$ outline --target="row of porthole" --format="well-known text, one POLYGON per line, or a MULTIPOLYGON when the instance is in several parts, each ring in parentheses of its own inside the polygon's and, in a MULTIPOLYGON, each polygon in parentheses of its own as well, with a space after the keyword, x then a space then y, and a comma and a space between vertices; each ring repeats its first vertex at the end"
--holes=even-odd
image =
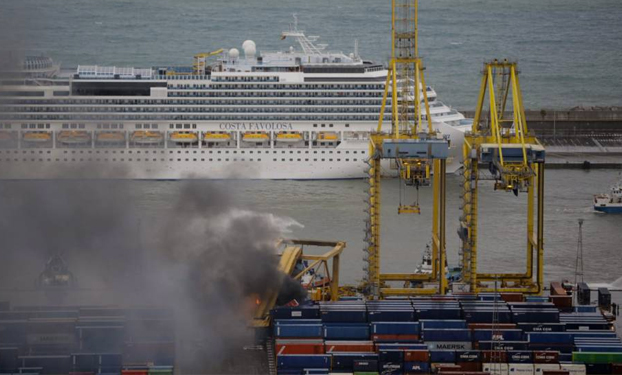
MULTIPOLYGON (((61 159, 65 162, 71 161, 72 162, 110 162, 108 161, 117 162, 117 159, 78 159, 80 160, 72 159, 61 159)), ((0 162, 4 161, 7 162, 29 162, 27 161, 36 162, 45 162, 43 161, 51 162, 52 158, 44 159, 12 159, 9 158, 5 159, 0 159, 0 162)), ((145 161, 146 162, 152 161, 157 163, 158 159, 148 160, 150 159, 136 159, 137 162, 145 161)), ((232 162, 246 162, 246 159, 233 159, 232 162)), ((261 163, 262 159, 253 159, 251 158, 247 160, 250 162, 256 161, 261 163)), ((281 162, 285 162, 289 160, 282 157, 281 162)), ((196 162, 200 160, 193 157, 192 161, 196 162)), ((228 163, 231 160, 227 158, 223 160, 228 163)), ((125 162, 125 159, 119 159, 118 162, 125 162)), ((56 157, 55 161, 59 162, 62 160, 56 157)), ((214 159, 211 158, 207 160, 213 163, 214 159)), ((165 162, 167 159, 160 159, 160 162, 165 162)), ((176 159, 169 159, 169 162, 174 162, 176 159)), ((297 162, 301 162, 304 160, 300 159, 296 159, 297 162)), ((307 158, 303 162, 308 162, 311 160, 307 158)), ((134 159, 128 159, 127 162, 132 162, 134 159)), ((326 159, 320 159, 321 162, 326 162, 326 159)), ((352 159, 353 162, 357 162, 359 159, 352 159)), ((179 158, 176 160, 181 163, 182 159, 179 158)), ((205 162, 205 158, 201 158, 200 161, 205 162)), ((279 161, 276 157, 273 161, 277 162, 279 161)), ((215 159, 219 162, 223 161, 222 159, 215 159)), ((333 159, 328 159, 328 162, 333 162, 333 159)), ((341 159, 336 159, 336 162, 341 162, 341 159)), ((345 162, 349 162, 351 159, 345 159, 345 162)), ((313 159, 314 163, 318 161, 318 159, 313 159)), ((289 159, 290 162, 294 162, 294 159, 289 159)), ((183 161, 189 162, 190 158, 183 161)))
MULTIPOLYGON (((331 154, 335 153, 340 155, 342 151, 325 151, 323 150, 318 152, 324 155, 326 153, 331 154)), ((109 151, 107 150, 100 153, 107 154, 111 153, 116 155, 117 151, 109 151)), ((82 150, 78 152, 76 151, 71 151, 71 154, 82 154, 86 153, 82 150)), ((5 151, 6 154, 10 154, 12 153, 17 154, 20 152, 16 150, 14 151, 5 151)), ((22 154, 28 154, 29 151, 22 150, 22 154)), ((149 154, 149 150, 143 150, 144 154, 149 154)), ((302 150, 297 150, 296 153, 298 154, 302 154, 302 150)), ((280 152, 272 150, 272 154, 277 154, 280 152)), ((63 153, 68 155, 69 151, 65 150, 64 149, 63 153)), ((309 155, 310 151, 306 150, 305 149, 304 153, 309 155)), ((294 150, 289 150, 289 154, 294 154, 294 150)), ((86 154, 92 154, 94 151, 87 151, 86 154)), ((287 151, 280 151, 281 154, 287 154, 287 151)), ((31 154, 35 154, 35 150, 30 150, 31 154)), ((138 149, 135 153, 139 154, 142 152, 138 149)), ((313 154, 317 154, 318 150, 313 150, 313 154)), ((176 151, 169 151, 169 154, 174 154, 176 151)), ((123 154, 126 152, 122 150, 118 153, 123 154)), ((158 151, 153 151, 152 154, 158 154, 158 151)), ((270 150, 265 152, 266 155, 270 154, 270 150)), ((207 152, 211 154, 215 152, 211 150, 207 152)), ((351 152, 348 150, 343 153, 348 154, 351 152)), ((182 152, 178 150, 176 154, 181 154, 182 152)), ((128 151, 128 154, 132 154, 134 151, 128 151)), ((160 151, 160 154, 164 154, 166 151, 160 151)), ((197 154, 199 151, 193 151, 193 154, 197 154)), ((246 151, 240 151, 240 154, 244 154, 246 151)), ((357 154, 358 151, 352 151, 353 154, 357 154)), ((51 150, 45 151, 50 155, 51 150)), ((100 154, 99 149, 94 153, 100 154)), ((43 151, 39 150, 39 154, 43 154, 43 151)), ((221 151, 217 151, 216 154, 221 154, 221 151)), ((229 154, 229 151, 224 151, 225 154, 229 154)), ((233 154, 237 154, 237 151, 232 151, 233 154)), ((361 154, 365 154, 365 151, 360 151, 361 154)), ((190 153, 189 151, 185 151, 186 155, 190 153)), ((201 154, 205 154, 205 151, 201 151, 201 154)), ((249 151, 249 155, 253 153, 253 151, 249 151)), ((261 154, 261 151, 257 151, 257 154, 261 154)), ((4 152, 0 150, 0 155, 4 152)))

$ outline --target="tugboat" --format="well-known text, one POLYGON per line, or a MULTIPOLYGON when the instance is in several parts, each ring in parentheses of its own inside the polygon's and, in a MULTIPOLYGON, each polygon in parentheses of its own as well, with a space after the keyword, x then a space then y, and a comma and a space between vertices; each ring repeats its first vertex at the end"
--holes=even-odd
POLYGON ((620 178, 615 186, 611 186, 609 194, 599 194, 594 196, 594 209, 599 212, 608 213, 622 213, 622 178, 620 178))

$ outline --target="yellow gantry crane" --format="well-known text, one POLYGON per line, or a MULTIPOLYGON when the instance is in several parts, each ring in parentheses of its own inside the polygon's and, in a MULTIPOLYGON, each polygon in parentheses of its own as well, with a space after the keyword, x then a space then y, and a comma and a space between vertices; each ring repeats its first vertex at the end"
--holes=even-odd
MULTIPOLYGON (((445 293, 447 285, 445 274, 445 193, 446 189, 445 172, 449 146, 448 141, 434 131, 428 102, 422 62, 418 54, 418 31, 417 26, 418 0, 392 0, 392 52, 384 92, 378 127, 370 136, 370 156, 368 160, 369 190, 365 243, 366 276, 364 282, 365 290, 370 298, 381 298, 392 295, 408 295, 445 293), (432 274, 384 274, 380 272, 381 182, 381 161, 388 159, 398 168, 398 176, 408 185, 417 187, 429 185, 432 171, 434 172, 432 188, 434 188, 432 242, 432 274), (391 131, 383 131, 383 124, 386 108, 390 102, 391 111, 391 131), (404 282, 404 287, 389 287, 388 282, 404 282), (421 113, 420 106, 423 98, 425 114, 421 113), (422 288, 413 283, 424 283, 422 288), (437 286, 429 287, 436 282, 437 286)), ((400 205, 397 213, 420 213, 419 205, 416 201, 413 205, 400 205)))
MULTIPOLYGON (((536 138, 528 132, 518 74, 515 62, 495 60, 484 64, 483 76, 472 131, 466 134, 463 149, 464 167, 462 215, 460 221, 459 235, 462 241, 462 281, 471 293, 495 291, 540 294, 543 289, 543 267, 544 247, 543 243, 544 207, 544 169, 545 153, 543 147, 536 138), (488 166, 491 178, 495 180, 494 189, 512 192, 517 195, 521 192, 527 192, 526 249, 526 271, 522 273, 478 273, 478 229, 479 181, 484 178, 480 170, 480 166, 488 166), (489 119, 485 120, 483 115, 487 93, 488 99, 489 119), (534 260, 538 268, 534 274, 534 260), (506 113, 511 113, 513 117, 506 117, 506 113), (491 286, 494 281, 495 287, 491 286)), ((518 230, 509 226, 508 230, 518 230)))

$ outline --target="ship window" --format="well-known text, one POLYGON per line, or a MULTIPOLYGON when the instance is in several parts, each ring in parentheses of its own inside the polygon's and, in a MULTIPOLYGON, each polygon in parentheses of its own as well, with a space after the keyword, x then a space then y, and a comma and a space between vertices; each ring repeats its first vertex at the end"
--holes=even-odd
POLYGON ((182 160, 178 158, 177 161, 180 162, 182 160))
POLYGON ((70 125, 71 129, 76 129, 77 128, 77 124, 72 124, 70 125))
POLYGON ((38 124, 38 128, 40 129, 44 129, 44 124, 38 124))
POLYGON ((278 160, 276 158, 272 160, 276 162, 278 160))
POLYGON ((342 159, 337 159, 337 162, 340 162, 341 160, 342 159))
POLYGON ((322 162, 326 161, 324 160, 326 159, 321 159, 322 162))
POLYGON ((357 154, 357 151, 353 151, 354 154, 357 154))
POLYGON ((333 127, 333 124, 330 124, 329 127, 333 127))
POLYGON ((214 159, 210 158, 209 161, 212 162, 213 160, 214 159))
POLYGON ((256 160, 259 162, 261 162, 261 158, 260 158, 256 160))
POLYGON ((349 124, 345 124, 345 127, 349 127, 351 125, 349 124))
POLYGON ((174 127, 174 124, 170 124, 169 127, 171 129, 175 128, 174 127))
POLYGON ((329 162, 332 162, 333 160, 334 159, 329 159, 329 162))
POLYGON ((30 123, 29 128, 32 129, 36 128, 36 124, 31 124, 30 123))
POLYGON ((302 161, 300 160, 302 159, 297 159, 298 162, 302 161))
POLYGON ((317 124, 313 124, 313 127, 317 127, 317 124))
POLYGON ((321 128, 322 126, 324 129, 325 125, 326 124, 321 124, 321 128))
POLYGON ((79 124, 79 128, 82 129, 86 128, 85 127, 85 124, 79 124))
POLYGON ((281 161, 285 162, 286 159, 282 158, 284 159, 281 159, 281 161))
POLYGON ((158 124, 152 124, 151 127, 153 129, 158 129, 158 124))
POLYGON ((318 160, 317 159, 313 159, 314 162, 318 160))
POLYGON ((184 129, 190 129, 190 124, 184 124, 184 129))
POLYGON ((353 159, 354 162, 357 162, 358 159, 354 158, 356 159, 353 159))
POLYGON ((176 128, 179 129, 183 128, 182 127, 182 124, 176 124, 176 128))

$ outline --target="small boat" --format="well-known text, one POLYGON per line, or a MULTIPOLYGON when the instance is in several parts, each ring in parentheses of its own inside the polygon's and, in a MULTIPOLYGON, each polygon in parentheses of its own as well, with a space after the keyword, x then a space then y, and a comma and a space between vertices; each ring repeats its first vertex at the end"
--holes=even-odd
POLYGON ((121 143, 125 142, 125 135, 123 132, 113 131, 106 131, 102 132, 97 133, 97 142, 100 143, 121 143))
POLYGON ((268 134, 263 132, 245 132, 243 136, 243 141, 248 142, 254 142, 258 143, 262 142, 269 141, 270 138, 268 134))
POLYGON ((159 132, 154 132, 141 130, 139 131, 134 131, 129 139, 133 143, 143 145, 151 145, 158 144, 162 143, 163 139, 163 134, 159 132))
POLYGON ((231 136, 229 133, 223 132, 205 132, 203 136, 203 140, 207 142, 216 143, 222 143, 231 141, 231 136))
POLYGON ((52 137, 50 133, 49 132, 41 131, 33 131, 29 132, 25 132, 23 136, 23 140, 26 142, 33 143, 43 143, 51 141, 52 137))
POLYGON ((83 144, 91 142, 91 137, 89 133, 85 131, 62 131, 58 134, 57 139, 60 143, 68 145, 83 144))
POLYGON ((319 132, 317 138, 318 141, 336 141, 338 140, 338 136, 337 133, 333 132, 319 132))
POLYGON ((599 194, 594 196, 594 209, 599 212, 608 213, 622 213, 622 177, 615 186, 611 186, 609 194, 599 194))
POLYGON ((170 134, 170 140, 175 143, 182 144, 192 144, 197 142, 198 141, 198 137, 196 133, 187 131, 176 131, 170 134))
POLYGON ((282 131, 284 132, 279 132, 276 136, 276 140, 279 142, 293 143, 298 142, 303 140, 303 138, 301 134, 297 132, 288 132, 282 131))

